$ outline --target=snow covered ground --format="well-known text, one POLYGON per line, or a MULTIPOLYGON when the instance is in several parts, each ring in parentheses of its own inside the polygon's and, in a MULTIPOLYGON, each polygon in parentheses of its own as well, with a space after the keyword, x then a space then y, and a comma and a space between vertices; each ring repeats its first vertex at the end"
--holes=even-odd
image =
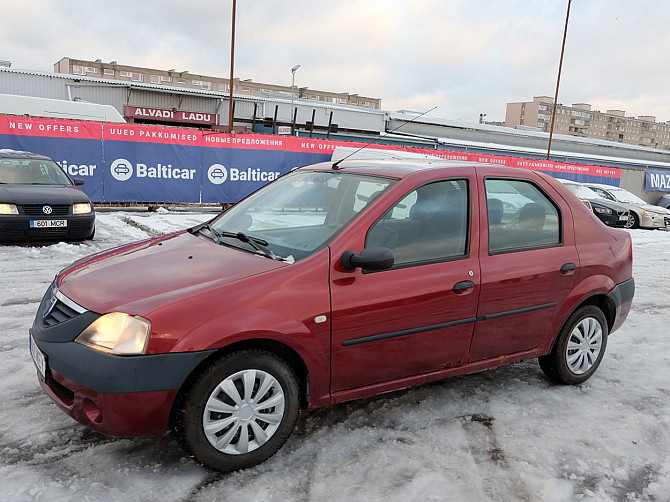
POLYGON ((90 431, 61 412, 40 389, 28 348, 28 330, 42 295, 58 270, 76 259, 107 247, 193 225, 210 218, 213 214, 160 211, 156 213, 111 212, 98 214, 96 239, 90 243, 0 247, 0 501, 46 500, 50 501, 304 501, 670 501, 670 232, 633 230, 637 290, 633 309, 624 327, 611 336, 601 369, 586 384, 573 387, 552 385, 543 377, 536 360, 320 411, 301 417, 294 435, 277 455, 256 468, 230 474, 212 473, 185 456, 172 436, 150 439, 114 439, 90 431))

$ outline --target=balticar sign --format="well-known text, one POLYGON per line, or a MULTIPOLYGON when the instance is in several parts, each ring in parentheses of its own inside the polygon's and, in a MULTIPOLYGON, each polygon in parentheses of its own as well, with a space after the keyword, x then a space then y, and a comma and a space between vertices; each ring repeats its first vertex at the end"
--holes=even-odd
POLYGON ((169 109, 163 109, 142 107, 124 106, 124 112, 125 118, 130 122, 149 120, 160 122, 172 122, 196 124, 216 125, 218 116, 217 114, 169 109))

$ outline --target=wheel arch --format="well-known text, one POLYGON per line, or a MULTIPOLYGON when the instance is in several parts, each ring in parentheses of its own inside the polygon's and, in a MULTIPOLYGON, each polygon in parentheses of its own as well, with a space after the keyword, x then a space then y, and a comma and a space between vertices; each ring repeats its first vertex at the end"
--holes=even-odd
POLYGON ((609 334, 614 324, 616 317, 616 306, 611 297, 604 293, 596 293, 583 300, 583 301, 575 306, 568 314, 558 330, 554 335, 552 342, 547 352, 548 353, 552 351, 559 337, 559 335, 569 320, 573 313, 585 306, 590 305, 594 306, 600 309, 603 313, 607 322, 609 334))
POLYGON ((169 419, 169 428, 174 428, 181 412, 186 397, 201 374, 210 366, 221 359, 233 353, 250 350, 269 353, 278 356, 286 362, 294 373, 298 380, 300 405, 301 409, 307 408, 309 403, 309 393, 310 385, 309 372, 306 364, 302 358, 294 349, 283 343, 275 340, 264 338, 251 339, 239 341, 218 349, 192 370, 179 390, 173 402, 169 419))

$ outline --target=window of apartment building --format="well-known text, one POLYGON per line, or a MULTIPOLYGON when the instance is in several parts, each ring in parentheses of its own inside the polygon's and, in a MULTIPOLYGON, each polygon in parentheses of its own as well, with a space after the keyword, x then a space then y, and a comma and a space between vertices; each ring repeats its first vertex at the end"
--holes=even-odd
POLYGON ((161 77, 157 75, 150 75, 150 83, 159 84, 161 83, 161 77))
POLYGON ((164 82, 172 82, 172 78, 168 76, 161 76, 161 81, 164 82))
POLYGON ((345 104, 347 103, 347 99, 345 98, 339 98, 338 100, 339 104, 345 104))
POLYGON ((252 89, 248 86, 242 86, 242 91, 245 92, 250 92, 251 90, 252 89))
POLYGON ((119 74, 120 77, 124 77, 129 78, 131 77, 131 72, 125 71, 120 71, 119 74))
POLYGON ((353 105, 358 105, 358 101, 356 100, 354 100, 350 103, 353 105))
POLYGON ((93 67, 86 67, 86 73, 90 73, 97 74, 98 72, 97 68, 93 67))
POLYGON ((104 75, 107 75, 114 76, 114 70, 112 69, 104 69, 103 71, 104 75))
POLYGON ((135 72, 131 72, 131 80, 135 82, 142 82, 143 80, 143 75, 140 73, 135 72))
POLYGON ((77 65, 73 65, 72 68, 72 74, 81 75, 85 75, 85 69, 83 66, 77 65))
POLYGON ((265 88, 261 88, 260 91, 262 93, 269 93, 272 91, 269 89, 265 88))
POLYGON ((205 90, 211 90, 212 88, 212 83, 207 81, 193 80, 192 81, 192 85, 198 87, 200 87, 205 90))
POLYGON ((365 101, 363 101, 362 104, 362 106, 367 107, 369 106, 369 102, 365 101))
POLYGON ((183 78, 178 78, 177 81, 178 84, 182 84, 183 85, 187 84, 187 80, 183 78))

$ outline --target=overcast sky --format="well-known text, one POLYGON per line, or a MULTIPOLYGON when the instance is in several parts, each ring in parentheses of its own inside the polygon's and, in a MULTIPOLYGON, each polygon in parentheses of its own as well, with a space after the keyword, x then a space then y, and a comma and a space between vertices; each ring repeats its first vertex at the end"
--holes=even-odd
MULTIPOLYGON (((532 96, 554 95, 568 0, 329 0, 243 0, 237 1, 235 77, 290 86, 292 66, 302 64, 296 75, 296 86, 382 98, 382 109, 423 111, 437 106, 430 116, 473 122, 484 112, 487 120, 504 120, 506 102, 532 100, 532 96)), ((135 66, 180 70, 225 77, 229 76, 232 0, 131 0, 83 1, 24 0, 4 3, 0 36, 0 59, 12 61, 12 68, 51 71, 60 58, 112 61, 135 66)), ((596 110, 623 109, 628 116, 655 115, 659 121, 670 120, 668 87, 670 68, 670 3, 665 0, 572 0, 558 102, 565 104, 587 102, 596 110)))

